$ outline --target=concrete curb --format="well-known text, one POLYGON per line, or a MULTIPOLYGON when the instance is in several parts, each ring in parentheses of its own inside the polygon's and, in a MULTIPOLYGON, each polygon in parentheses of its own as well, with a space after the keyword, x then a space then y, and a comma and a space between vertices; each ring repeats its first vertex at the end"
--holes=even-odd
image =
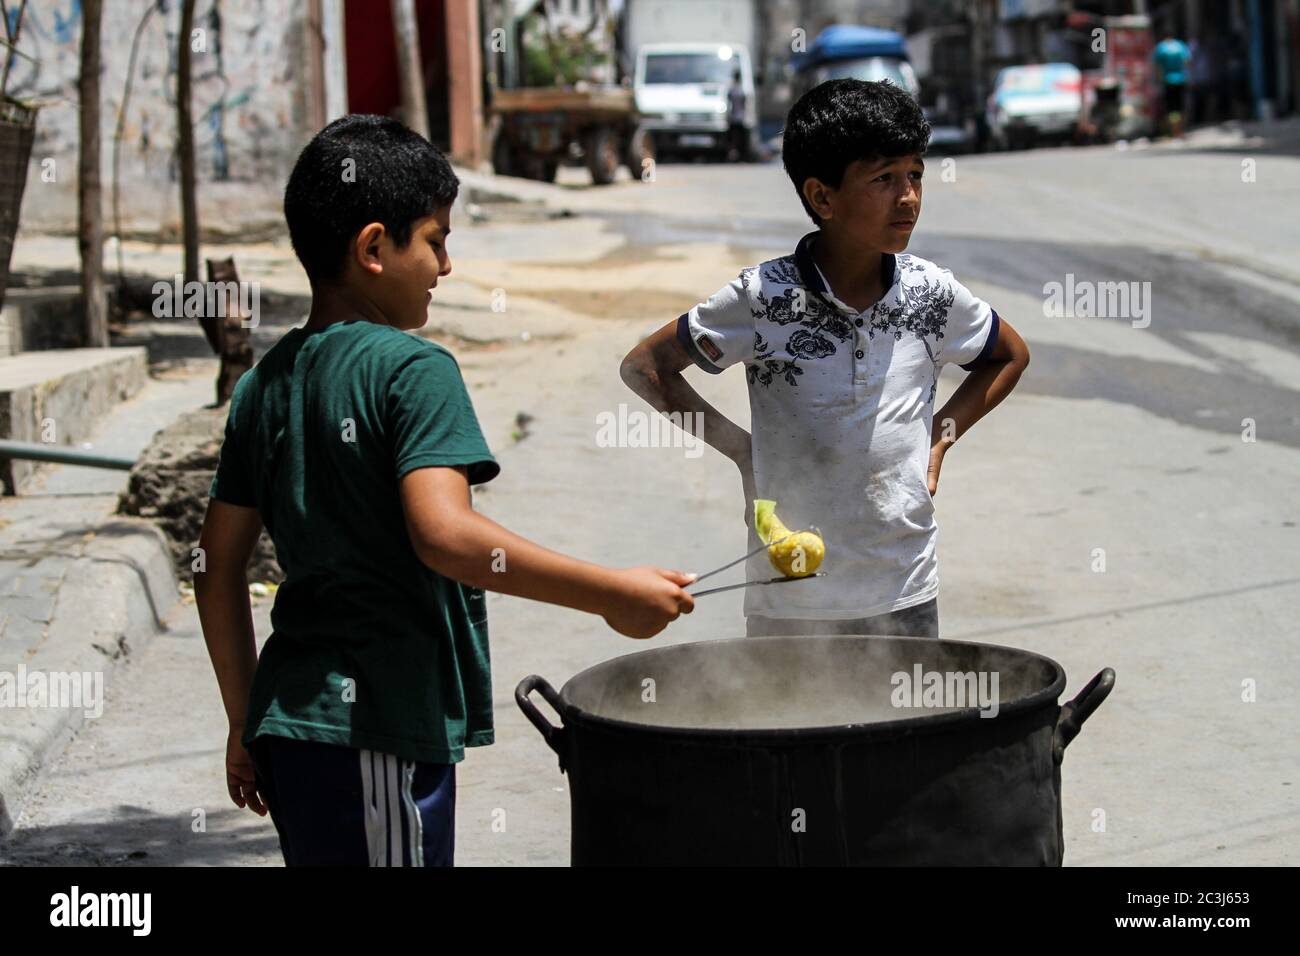
POLYGON ((454 171, 462 186, 462 194, 467 200, 469 191, 475 192, 474 201, 504 201, 542 203, 552 208, 564 205, 560 201, 566 196, 568 191, 551 183, 481 172, 462 166, 454 166, 454 171))
MULTIPOLYGON (((16 681, 19 666, 28 674, 101 674, 96 692, 106 687, 119 662, 137 653, 164 627, 163 620, 178 600, 177 582, 165 537, 149 521, 127 517, 113 517, 100 522, 89 535, 80 556, 70 559, 43 642, 24 661, 7 663, 16 681)), ((26 790, 43 767, 60 753, 88 717, 84 698, 81 706, 37 706, 4 708, 4 731, 0 738, 0 838, 14 828, 26 790)), ((97 707, 102 710, 103 697, 97 696, 97 707)))

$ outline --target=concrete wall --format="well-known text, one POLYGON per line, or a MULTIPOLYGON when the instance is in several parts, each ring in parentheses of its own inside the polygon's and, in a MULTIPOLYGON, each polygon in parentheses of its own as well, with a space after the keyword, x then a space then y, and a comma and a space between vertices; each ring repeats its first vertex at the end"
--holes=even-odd
POLYGON ((0 309, 0 357, 18 355, 26 351, 77 348, 84 347, 87 339, 81 290, 78 286, 43 286, 34 288, 17 287, 7 289, 4 305, 0 309))
MULTIPOLYGON (((318 70, 310 69, 316 33, 309 22, 311 0, 198 0, 195 13, 196 43, 203 47, 193 53, 193 111, 201 214, 205 227, 237 226, 243 209, 264 220, 269 202, 272 222, 279 216, 278 194, 298 152, 320 114, 318 70)), ((11 95, 45 104, 39 116, 22 217, 24 228, 72 228, 75 224, 78 129, 78 73, 82 22, 80 0, 47 0, 27 6, 19 48, 37 62, 16 59, 9 85, 11 95)), ((121 149, 122 211, 129 230, 170 232, 178 220, 174 110, 179 0, 164 0, 165 12, 152 14, 141 32, 121 149)), ((123 95, 131 46, 138 24, 154 0, 109 0, 104 4, 102 97, 105 212, 109 215, 113 136, 123 95)))
MULTIPOLYGON (((111 408, 138 393, 147 381, 147 348, 137 347, 56 349, 0 358, 0 438, 32 443, 50 442, 74 447, 90 438, 97 424, 111 408)), ((20 492, 39 465, 31 460, 4 458, 0 460, 0 485, 5 495, 20 492)))

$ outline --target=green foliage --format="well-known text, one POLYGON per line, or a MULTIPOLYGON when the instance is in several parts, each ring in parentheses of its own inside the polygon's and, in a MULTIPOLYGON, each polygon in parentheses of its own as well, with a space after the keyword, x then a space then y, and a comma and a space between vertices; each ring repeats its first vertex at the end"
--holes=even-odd
POLYGON ((591 37, 563 30, 549 31, 544 17, 535 15, 529 18, 524 36, 523 84, 528 87, 570 86, 587 77, 591 68, 606 62, 608 56, 591 37))

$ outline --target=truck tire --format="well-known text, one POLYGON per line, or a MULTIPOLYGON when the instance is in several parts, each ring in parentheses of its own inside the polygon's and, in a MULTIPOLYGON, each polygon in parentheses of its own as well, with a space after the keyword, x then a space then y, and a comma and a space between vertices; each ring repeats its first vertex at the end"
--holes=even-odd
POLYGON ((558 171, 559 160, 550 156, 529 156, 523 162, 520 175, 528 179, 545 182, 554 182, 558 171))
POLYGON ((493 141, 492 162, 494 173, 504 176, 520 176, 519 165, 515 156, 513 147, 504 131, 500 131, 493 141))
POLYGON ((647 169, 652 169, 656 161, 656 146, 653 134, 643 126, 638 125, 632 132, 627 143, 625 160, 633 178, 639 181, 649 181, 643 175, 647 169))
POLYGON ((613 128, 606 126, 599 126, 588 133, 584 143, 586 162, 595 184, 602 185, 613 183, 618 167, 621 163, 618 145, 618 139, 613 128))

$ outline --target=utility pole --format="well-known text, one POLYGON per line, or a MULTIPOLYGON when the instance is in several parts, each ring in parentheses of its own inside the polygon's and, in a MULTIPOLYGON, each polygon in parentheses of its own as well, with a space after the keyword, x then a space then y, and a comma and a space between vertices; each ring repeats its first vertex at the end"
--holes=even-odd
POLYGON ((478 0, 447 0, 444 10, 448 58, 448 103, 450 118, 450 151, 452 158, 473 168, 483 159, 483 103, 481 78, 483 66, 479 26, 478 0))
MULTIPOLYGON (((407 127, 427 138, 429 134, 423 74, 421 63, 418 28, 413 0, 391 0, 404 118, 407 127)), ((449 47, 458 39, 450 36, 448 42, 449 47)))
POLYGON ((325 124, 347 114, 347 83, 345 29, 343 0, 322 0, 321 11, 324 46, 324 92, 325 124))
POLYGON ((984 108, 987 95, 985 80, 987 53, 985 46, 984 0, 968 0, 967 7, 968 21, 970 33, 970 58, 971 72, 970 79, 972 98, 971 114, 974 118, 976 126, 976 149, 982 149, 987 139, 985 131, 984 108))
MULTIPOLYGON (((177 114, 178 154, 181 200, 181 222, 184 251, 183 276, 185 284, 199 281, 199 250, 195 160, 192 113, 192 49, 195 0, 182 0, 180 27, 177 40, 177 114)), ((198 317, 200 325, 211 348, 220 355, 220 332, 214 317, 203 314, 198 317)))
POLYGON ((106 306, 103 266, 103 219, 100 162, 100 106, 101 38, 102 0, 85 0, 82 4, 82 41, 80 55, 79 93, 78 244, 81 262, 81 286, 86 344, 91 347, 106 347, 108 343, 106 306))

